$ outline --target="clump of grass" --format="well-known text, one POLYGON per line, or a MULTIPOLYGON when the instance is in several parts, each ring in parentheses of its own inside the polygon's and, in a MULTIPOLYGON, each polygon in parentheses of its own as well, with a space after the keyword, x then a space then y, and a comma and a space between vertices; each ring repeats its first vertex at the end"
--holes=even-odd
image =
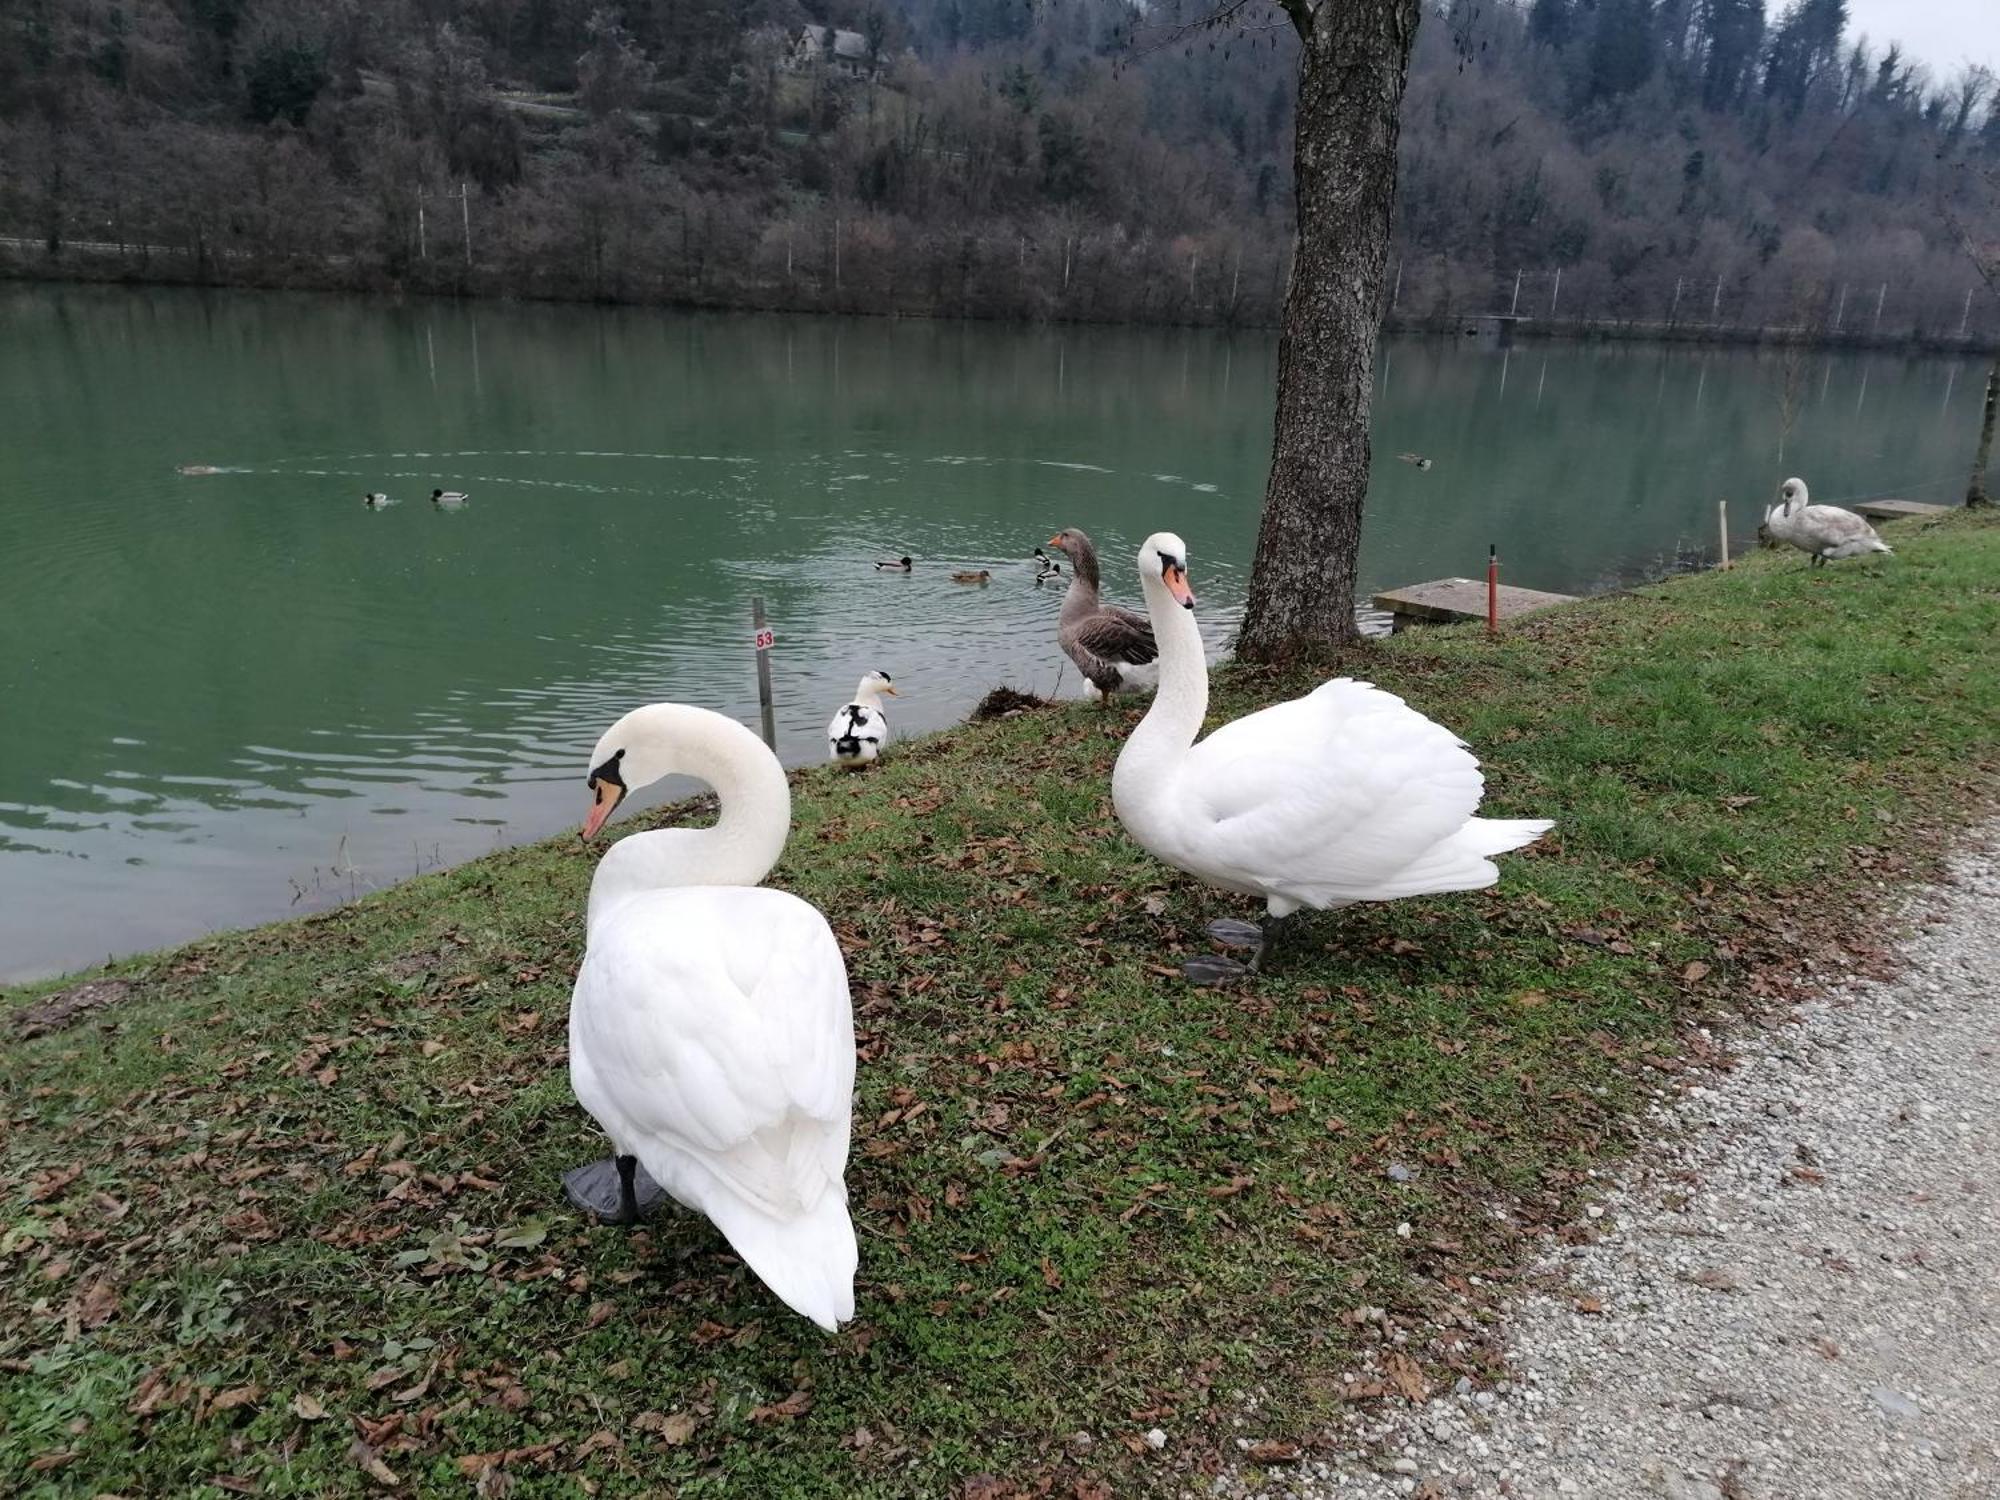
MULTIPOLYGON (((1474 629, 1410 633, 1343 662, 1460 730, 1488 764, 1490 812, 1560 820, 1493 891, 1319 916, 1269 975, 1243 991, 1193 991, 1172 975, 1208 917, 1233 906, 1149 860, 1116 830, 1106 776, 1133 715, 1066 706, 910 744, 863 779, 814 770, 796 779, 796 834, 775 880, 825 909, 849 953, 862 1058, 851 1185, 863 1247, 858 1323, 827 1339, 770 1300, 699 1220, 671 1214, 636 1235, 587 1226, 559 1206, 557 1174, 600 1147, 568 1093, 562 1036, 592 858, 571 838, 500 854, 327 913, 112 966, 132 994, 49 1035, 7 1041, 0 1093, 0 1465, 28 1494, 465 1493, 673 1492, 684 1495, 1128 1494, 1179 1489, 1237 1458, 1236 1436, 1308 1442, 1342 1400, 1412 1396, 1455 1374, 1490 1375, 1489 1298, 1549 1234, 1566 1233, 1577 1192, 1627 1141, 1647 1091, 1690 1059, 1687 1017, 1813 979, 1838 955, 1807 913, 1863 911, 1884 884, 1918 875, 1976 803, 1999 736, 2000 525, 1971 516, 1898 528, 1896 559, 1813 572, 1783 556, 1537 617, 1489 642, 1474 629)), ((1219 677, 1218 718, 1309 687, 1306 677, 1239 668, 1219 677)))

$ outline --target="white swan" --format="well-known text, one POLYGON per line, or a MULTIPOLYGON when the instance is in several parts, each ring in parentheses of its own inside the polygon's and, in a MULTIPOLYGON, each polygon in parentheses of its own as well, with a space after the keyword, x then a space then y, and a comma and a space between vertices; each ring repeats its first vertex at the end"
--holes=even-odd
MULTIPOLYGON (((1186 573, 1187 548, 1176 535, 1151 536, 1138 552, 1141 581, 1159 650, 1160 684, 1156 699, 1118 757, 1112 784, 1115 811, 1134 840, 1162 860, 1225 890, 1262 897, 1268 910, 1262 931, 1242 923, 1215 924, 1210 933, 1226 943, 1254 948, 1253 970, 1280 921, 1301 907, 1326 908, 1493 885, 1499 874, 1491 856, 1528 844, 1552 826, 1549 820, 1496 820, 1474 816, 1484 788, 1478 762, 1457 736, 1373 685, 1345 678, 1227 724, 1195 744, 1209 702, 1206 663, 1186 573)), ((1190 978, 1212 980, 1241 974, 1243 965, 1200 958, 1187 965, 1190 978)))
POLYGON ((576 1097, 609 1135, 615 1155, 564 1177, 571 1200, 610 1222, 631 1222, 641 1213, 639 1168, 676 1200, 708 1216, 754 1273, 787 1305, 829 1331, 853 1315, 857 1248, 844 1187, 855 1064, 851 1003, 843 956, 823 915, 794 895, 757 886, 778 859, 789 832, 789 790, 778 760, 752 732, 722 715, 685 705, 655 704, 629 712, 598 742, 588 781, 595 800, 582 834, 593 837, 628 790, 676 773, 706 781, 721 802, 713 827, 634 833, 607 849, 591 882, 586 951, 573 994, 569 1030, 571 1080, 576 1097))
POLYGON ((883 695, 898 696, 889 674, 876 670, 867 674, 859 682, 853 700, 836 712, 828 726, 829 756, 838 763, 857 770, 877 760, 889 737, 889 725, 881 701, 883 695))
POLYGON ((1764 522, 1772 537, 1808 553, 1810 567, 1834 560, 1874 553, 1893 553, 1865 519, 1840 507, 1810 504, 1805 482, 1797 477, 1787 479, 1780 488, 1780 503, 1766 508, 1764 522))

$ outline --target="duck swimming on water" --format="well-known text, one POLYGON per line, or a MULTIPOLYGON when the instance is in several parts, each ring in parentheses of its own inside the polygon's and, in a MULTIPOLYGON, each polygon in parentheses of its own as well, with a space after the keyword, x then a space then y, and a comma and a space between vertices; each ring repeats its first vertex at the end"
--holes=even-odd
POLYGON ((464 492, 434 489, 431 498, 434 504, 441 507, 459 507, 465 505, 470 497, 464 492))
POLYGON ((882 571, 899 571, 908 572, 912 570, 912 559, 907 555, 895 560, 877 560, 873 565, 875 569, 882 571))

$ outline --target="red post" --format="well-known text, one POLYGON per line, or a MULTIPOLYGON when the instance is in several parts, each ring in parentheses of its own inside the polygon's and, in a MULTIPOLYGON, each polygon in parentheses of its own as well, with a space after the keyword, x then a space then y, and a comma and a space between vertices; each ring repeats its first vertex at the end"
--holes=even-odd
POLYGON ((1487 615, 1487 629, 1489 635, 1497 633, 1498 613, 1498 587, 1499 567, 1497 559, 1497 545, 1490 545, 1487 579, 1488 610, 1487 615))

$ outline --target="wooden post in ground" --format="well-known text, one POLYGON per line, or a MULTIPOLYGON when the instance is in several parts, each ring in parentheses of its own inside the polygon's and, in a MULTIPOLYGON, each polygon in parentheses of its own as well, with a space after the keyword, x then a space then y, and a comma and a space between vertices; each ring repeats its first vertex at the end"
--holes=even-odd
POLYGON ((1499 566, 1497 560, 1497 544, 1489 544, 1488 590, 1487 632, 1490 636, 1497 633, 1498 613, 1498 588, 1499 566))
POLYGON ((773 693, 769 654, 774 641, 774 634, 767 625, 764 599, 753 595, 751 603, 762 736, 771 750, 776 753, 773 693))
POLYGON ((1725 571, 1731 568, 1727 522, 1727 513, 1726 500, 1718 502, 1718 515, 1720 550, 1720 568, 1725 571))

